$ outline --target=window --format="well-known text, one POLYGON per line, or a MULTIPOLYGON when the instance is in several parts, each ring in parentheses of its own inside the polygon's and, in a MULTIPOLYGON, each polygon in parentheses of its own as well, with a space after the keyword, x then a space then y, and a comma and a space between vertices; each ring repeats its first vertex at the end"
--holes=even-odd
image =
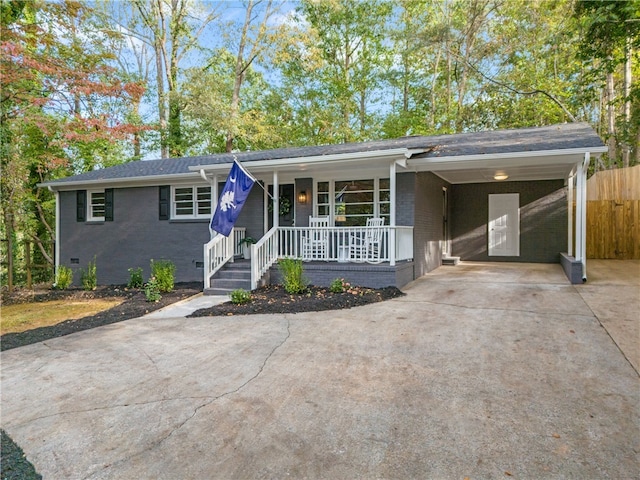
POLYGON ((367 218, 378 217, 385 217, 385 224, 389 225, 390 199, 390 183, 388 179, 342 180, 318 182, 316 186, 316 211, 318 216, 332 215, 335 226, 365 226, 367 218))
POLYGON ((211 190, 210 186, 181 186, 172 188, 172 218, 209 218, 211 214, 211 190))
POLYGON ((105 221, 106 198, 104 189, 99 191, 95 190, 94 191, 88 190, 87 194, 89 202, 88 209, 88 221, 105 221))

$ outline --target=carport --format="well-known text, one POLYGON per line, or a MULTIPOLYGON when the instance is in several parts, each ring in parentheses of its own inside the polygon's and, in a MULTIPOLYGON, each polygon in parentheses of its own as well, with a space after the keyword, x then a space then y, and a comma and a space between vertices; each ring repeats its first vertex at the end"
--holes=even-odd
POLYGON ((608 150, 598 138, 591 138, 576 127, 576 135, 573 142, 564 140, 562 144, 541 135, 538 139, 527 137, 526 143, 515 145, 510 152, 493 151, 500 142, 499 136, 485 145, 472 144, 474 149, 487 152, 444 156, 434 154, 414 156, 406 161, 407 168, 420 172, 431 172, 451 184, 451 192, 444 191, 445 219, 444 250, 453 256, 472 261, 560 262, 569 280, 575 284, 585 282, 587 277, 586 262, 586 177, 590 162, 608 150), (526 238, 522 235, 527 229, 538 230, 526 238), (554 216, 548 223, 540 224, 543 218, 554 216), (522 204, 527 195, 532 198, 529 204, 522 204), (523 255, 529 246, 530 252, 523 255), (532 219, 527 221, 526 214, 532 219), (550 231, 545 237, 544 231, 550 231))

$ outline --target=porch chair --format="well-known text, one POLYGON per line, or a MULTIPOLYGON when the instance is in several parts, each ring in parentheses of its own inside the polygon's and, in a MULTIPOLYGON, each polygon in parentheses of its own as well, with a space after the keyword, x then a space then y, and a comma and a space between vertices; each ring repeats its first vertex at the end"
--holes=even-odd
POLYGON ((326 261, 328 257, 329 247, 329 233, 328 229, 330 220, 329 216, 323 217, 315 217, 309 216, 309 225, 310 229, 302 233, 303 261, 318 260, 322 260, 326 261))
POLYGON ((351 235, 349 245, 349 258, 353 261, 358 262, 379 263, 383 262, 381 256, 382 252, 383 232, 384 218, 368 218, 366 224, 366 229, 363 235, 351 235))

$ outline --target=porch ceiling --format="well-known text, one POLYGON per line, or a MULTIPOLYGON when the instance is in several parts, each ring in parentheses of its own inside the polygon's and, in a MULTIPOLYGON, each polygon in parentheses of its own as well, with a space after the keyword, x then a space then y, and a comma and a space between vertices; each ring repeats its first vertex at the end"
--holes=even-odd
MULTIPOLYGON (((430 171, 452 184, 477 183, 504 181, 527 181, 561 179, 566 179, 574 166, 584 160, 585 150, 577 152, 550 152, 546 154, 542 152, 521 152, 510 155, 478 155, 461 158, 417 158, 408 160, 407 164, 409 170, 420 171, 430 171), (493 177, 498 174, 507 175, 507 179, 497 180, 493 177)), ((593 152, 593 156, 597 156, 602 152, 593 152)))

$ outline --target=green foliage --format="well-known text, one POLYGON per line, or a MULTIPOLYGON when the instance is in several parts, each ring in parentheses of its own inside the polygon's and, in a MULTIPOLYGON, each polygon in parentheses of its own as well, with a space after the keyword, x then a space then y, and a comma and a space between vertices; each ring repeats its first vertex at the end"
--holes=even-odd
POLYGON ((329 288, 331 292, 336 293, 342 293, 350 289, 351 287, 350 283, 346 282, 344 278, 335 278, 331 283, 329 288))
POLYGON ((145 283, 144 289, 147 302, 157 302, 162 298, 160 292, 160 288, 157 281, 156 277, 152 276, 146 284, 145 283))
POLYGON ((130 276, 129 281, 127 285, 128 288, 142 288, 144 283, 143 278, 143 271, 141 267, 136 268, 128 268, 129 276, 130 276))
POLYGON ((290 258, 283 258, 278 260, 278 266, 282 276, 283 286, 286 292, 293 294, 298 294, 306 292, 308 282, 303 274, 303 267, 302 260, 290 258))
POLYGON ((244 246, 244 245, 248 246, 256 243, 256 239, 255 239, 252 237, 247 236, 240 240, 238 243, 239 246, 244 246))
POLYGON ((244 289, 240 288, 241 289, 236 289, 232 291, 229 295, 232 303, 237 305, 242 304, 248 303, 252 300, 250 292, 244 289))
POLYGON ((162 260, 154 261, 152 258, 151 263, 151 272, 152 278, 155 278, 160 292, 169 292, 173 291, 174 285, 174 279, 176 267, 170 260, 162 260))
POLYGON ((93 260, 89 262, 87 267, 87 271, 81 270, 81 282, 84 290, 91 291, 97 289, 97 274, 96 257, 94 256, 93 260))
POLYGON ((63 290, 69 288, 73 281, 73 270, 70 268, 62 265, 58 267, 57 277, 56 277, 55 288, 63 290))

